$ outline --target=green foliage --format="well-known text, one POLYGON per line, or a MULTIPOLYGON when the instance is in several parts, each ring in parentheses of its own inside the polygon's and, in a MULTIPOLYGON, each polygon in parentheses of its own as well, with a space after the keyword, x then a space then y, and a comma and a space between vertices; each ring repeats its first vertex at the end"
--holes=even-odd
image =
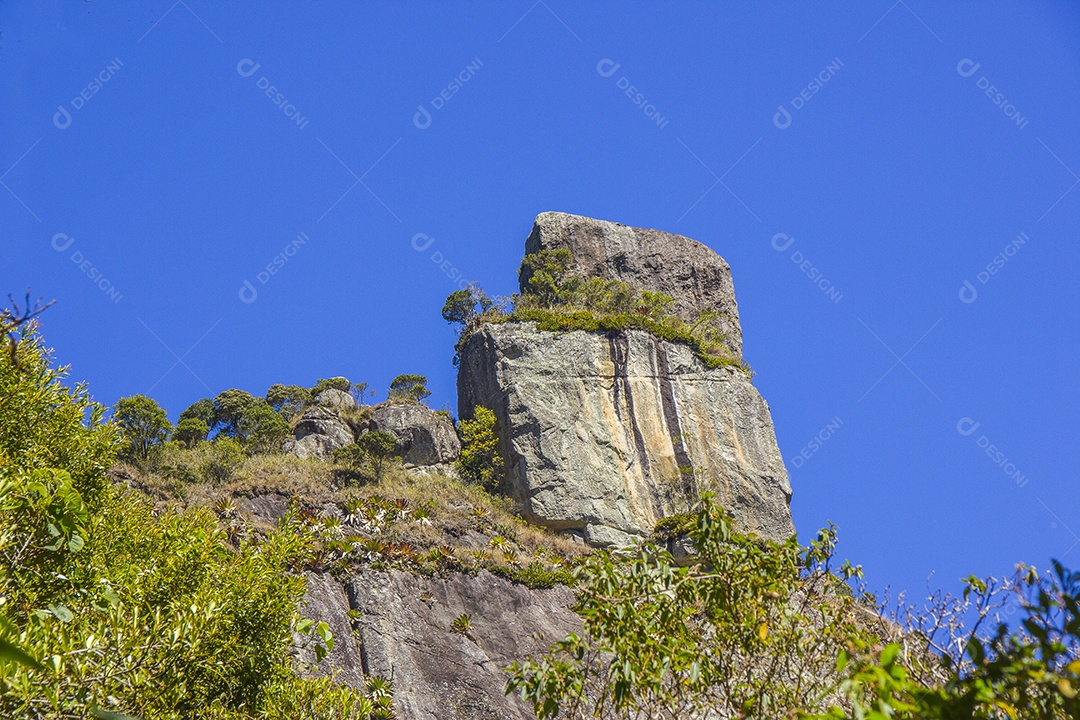
POLYGON ((415 374, 402 374, 391 380, 388 397, 388 401, 394 403, 421 402, 432 394, 426 387, 427 380, 426 376, 415 374))
POLYGON ((239 425, 244 412, 259 401, 246 391, 235 389, 229 389, 217 395, 214 399, 214 408, 211 425, 211 430, 216 429, 226 436, 236 437, 239 433, 239 425))
POLYGON ((836 579, 827 571, 833 540, 831 534, 820 548, 802 550, 794 538, 781 545, 738 534, 719 510, 707 502, 697 511, 690 537, 701 562, 681 568, 664 549, 649 544, 626 556, 603 552, 592 555, 577 572, 579 595, 576 610, 584 620, 584 631, 555 643, 544 657, 512 665, 506 691, 520 690, 541 718, 700 718, 713 711, 716 717, 782 718, 811 705, 831 690, 837 646, 843 639, 872 637, 855 619, 855 598, 831 591, 836 579))
POLYGON ((214 422, 214 401, 208 398, 204 398, 197 401, 184 410, 180 415, 178 421, 178 425, 185 420, 190 419, 197 419, 202 421, 210 428, 214 422))
POLYGON ((319 379, 310 391, 313 398, 318 396, 323 391, 329 389, 335 389, 344 392, 349 392, 351 387, 350 381, 344 377, 338 376, 327 379, 319 379))
POLYGON ((179 420, 173 435, 173 439, 183 444, 187 447, 193 447, 198 443, 206 440, 209 430, 208 424, 202 419, 195 417, 187 417, 179 420))
POLYGON ((380 480, 387 465, 393 460, 397 442, 396 437, 388 432, 380 431, 370 431, 363 434, 357 439, 356 444, 360 450, 366 457, 371 466, 376 481, 380 480))
POLYGON ((279 452, 284 441, 290 432, 289 424, 282 416, 269 405, 261 400, 252 404, 243 411, 238 426, 238 436, 251 453, 264 453, 279 452))
POLYGON ((220 485, 230 480, 243 463, 245 458, 244 446, 237 440, 227 436, 217 436, 209 446, 209 453, 199 470, 201 476, 208 482, 214 485, 220 485))
MULTIPOLYGON (((368 391, 369 387, 369 384, 365 382, 358 382, 356 383, 351 383, 348 391, 352 396, 358 406, 363 406, 365 397, 369 395, 368 391)), ((370 396, 374 396, 374 390, 370 391, 370 396)))
POLYGON ((133 396, 118 399, 114 410, 113 421, 120 430, 125 444, 121 450, 122 456, 137 463, 145 463, 152 449, 168 440, 172 430, 172 425, 168 420, 166 412, 151 398, 138 394, 133 396))
POLYGON ((462 444, 461 454, 457 466, 463 480, 479 485, 490 491, 497 489, 501 482, 504 471, 504 461, 498 449, 498 439, 495 431, 496 425, 496 417, 493 411, 483 406, 477 406, 474 410, 474 418, 461 421, 458 426, 458 431, 462 444))
POLYGON ((509 565, 497 565, 490 568, 492 573, 534 589, 546 589, 560 585, 574 586, 576 582, 575 573, 565 568, 548 569, 542 562, 533 561, 523 568, 519 566, 509 565))
MULTIPOLYGON (((108 483, 104 472, 116 449, 116 428, 102 423, 101 411, 79 387, 72 391, 61 386, 62 372, 52 369, 37 337, 30 334, 17 345, 17 364, 0 357, 0 602, 0 718, 141 718, 172 720, 200 717, 228 720, 295 717, 350 718, 387 717, 384 686, 363 695, 320 681, 298 679, 292 668, 292 634, 301 620, 296 612, 305 584, 294 571, 310 558, 312 537, 291 517, 268 537, 229 544, 215 517, 206 510, 158 511, 149 499, 108 483)), ((327 649, 331 638, 320 633, 318 640, 327 649)), ((212 445, 236 443, 227 437, 212 445)))
POLYGON ((279 413, 287 420, 299 413, 312 399, 311 391, 301 386, 295 385, 284 385, 279 383, 271 385, 266 394, 265 399, 269 406, 279 413))
POLYGON ((519 277, 523 280, 526 293, 534 297, 539 307, 550 308, 567 301, 567 294, 581 284, 580 279, 569 275, 574 259, 572 253, 566 249, 549 250, 545 249, 525 256, 519 269, 519 277))
POLYGON ((452 629, 456 632, 464 635, 468 635, 472 629, 471 622, 471 617, 467 614, 461 614, 452 621, 452 629))

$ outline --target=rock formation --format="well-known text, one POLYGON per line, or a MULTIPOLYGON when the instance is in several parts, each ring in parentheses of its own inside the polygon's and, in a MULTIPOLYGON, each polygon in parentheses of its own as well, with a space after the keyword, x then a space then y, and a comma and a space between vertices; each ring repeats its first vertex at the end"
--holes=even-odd
MULTIPOLYGON (((679 508, 678 480, 691 481, 712 491, 743 527, 778 540, 794 532, 789 507, 791 491, 767 406, 742 370, 728 367, 710 368, 686 345, 663 341, 643 331, 554 333, 538 331, 532 323, 508 323, 483 325, 462 347, 458 382, 459 413, 468 418, 479 404, 496 412, 501 450, 508 466, 503 489, 521 503, 527 517, 549 527, 578 534, 595 546, 622 544, 651 532, 657 519, 679 508)), ((741 354, 741 335, 729 265, 712 250, 689 238, 558 213, 542 213, 526 243, 526 253, 564 247, 574 252, 576 273, 622 279, 641 288, 664 292, 674 298, 677 312, 688 318, 711 308, 721 313, 732 348, 741 354)))
POLYGON ((420 403, 388 403, 376 407, 371 418, 372 429, 392 433, 397 439, 396 451, 407 468, 429 467, 452 473, 453 463, 460 457, 461 446, 451 418, 447 414, 438 412, 420 403))
POLYGON ((293 430, 293 438, 286 440, 283 450, 294 454, 300 458, 315 457, 328 460, 334 450, 354 441, 354 434, 348 424, 332 409, 321 406, 306 409, 293 430))
MULTIPOLYGON (((573 254, 575 261, 574 271, 584 277, 600 277, 625 281, 645 290, 664 293, 674 298, 674 313, 691 322, 705 309, 719 313, 718 326, 726 337, 728 346, 737 357, 742 355, 742 336, 730 267, 722 257, 698 241, 682 236, 656 230, 630 227, 622 224, 556 212, 545 212, 537 216, 532 230, 526 241, 526 255, 542 250, 567 249, 573 254)), ((528 275, 521 278, 523 292, 528 275)))

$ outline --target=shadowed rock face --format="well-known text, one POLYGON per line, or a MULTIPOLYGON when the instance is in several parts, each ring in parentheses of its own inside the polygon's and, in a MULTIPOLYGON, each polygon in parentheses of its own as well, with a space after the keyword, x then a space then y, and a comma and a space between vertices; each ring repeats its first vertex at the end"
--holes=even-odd
POLYGON ((665 500, 665 487, 682 472, 690 472, 732 513, 741 527, 778 540, 794 533, 789 507, 791 488, 776 441, 769 409, 743 372, 728 368, 709 368, 685 345, 669 343, 639 330, 607 333, 537 331, 533 323, 486 324, 469 339, 462 351, 458 383, 460 413, 467 418, 479 404, 495 411, 501 450, 508 466, 503 490, 521 502, 529 519, 557 530, 572 531, 596 546, 619 544, 650 533, 658 520, 673 509, 665 500))
POLYGON ((739 357, 742 353, 742 336, 730 267, 722 257, 698 241, 682 236, 655 230, 630 227, 622 224, 556 212, 545 212, 537 216, 532 230, 526 241, 526 255, 545 249, 568 249, 574 254, 576 273, 584 277, 599 277, 622 280, 643 289, 667 294, 675 300, 674 312, 692 323, 701 310, 714 310, 720 314, 718 325, 727 338, 730 349, 739 357))
POLYGON ((373 429, 391 433, 397 438, 397 453, 408 468, 434 466, 445 472, 453 472, 453 465, 460 456, 461 447, 451 418, 419 403, 382 404, 375 408, 372 417, 373 429))
MULTIPOLYGON (((530 707, 516 696, 502 694, 507 675, 503 670, 512 662, 545 651, 549 644, 581 629, 581 619, 569 609, 574 593, 564 586, 540 591, 519 585, 482 571, 475 576, 464 574, 427 578, 392 569, 387 572, 366 571, 350 578, 343 586, 327 576, 309 575, 305 615, 328 622, 335 636, 334 649, 318 668, 323 672, 337 671, 342 681, 362 689, 364 673, 393 680, 396 711, 402 720, 524 720, 535 717, 530 707), (471 629, 467 636, 452 630, 453 620, 464 613, 470 616, 471 629)), ((302 652, 301 660, 314 661, 312 652, 302 652)))

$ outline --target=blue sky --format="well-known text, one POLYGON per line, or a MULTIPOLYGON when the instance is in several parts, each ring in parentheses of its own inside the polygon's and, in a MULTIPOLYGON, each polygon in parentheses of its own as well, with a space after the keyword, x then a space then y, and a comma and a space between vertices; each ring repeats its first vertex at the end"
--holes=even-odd
POLYGON ((871 586, 920 590, 932 570, 934 586, 954 587, 962 574, 1008 573, 1015 562, 1080 564, 1073 450, 1080 421, 1077 261, 1080 184, 1080 7, 1072 3, 791 2, 582 5, 558 0, 487 3, 147 3, 0 3, 0 289, 58 300, 43 318, 46 338, 102 403, 141 391, 157 398, 174 419, 192 401, 235 386, 260 394, 274 382, 306 384, 339 373, 383 390, 399 372, 427 374, 435 407, 454 404, 453 332, 438 315, 457 278, 479 281, 489 292, 510 294, 532 218, 541 211, 558 210, 686 234, 715 248, 732 266, 749 362, 770 405, 794 487, 793 512, 804 541, 830 518, 840 526, 843 554, 864 565, 871 586))

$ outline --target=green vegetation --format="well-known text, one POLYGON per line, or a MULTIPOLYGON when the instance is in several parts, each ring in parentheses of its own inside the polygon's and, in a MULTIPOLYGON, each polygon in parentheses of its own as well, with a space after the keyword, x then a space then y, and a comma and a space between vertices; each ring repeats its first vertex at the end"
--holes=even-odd
MULTIPOLYGON (((385 683, 364 694, 297 676, 293 658, 293 631, 309 637, 318 657, 332 642, 325 626, 302 619, 296 612, 305 585, 297 571, 310 563, 318 541, 310 524, 293 513, 259 536, 230 537, 208 509, 155 506, 148 497, 111 483, 105 473, 118 449, 146 426, 133 422, 120 439, 118 425, 103 423, 103 408, 90 400, 83 386, 63 387, 64 370, 53 367, 38 335, 25 329, 11 354, 0 355, 0 718, 210 718, 217 720, 308 717, 329 719, 389 717, 385 683)), ((140 413, 148 407, 141 401, 129 405, 140 413)))
POLYGON ((312 392, 301 386, 293 385, 273 384, 267 391, 265 398, 268 405, 281 414, 284 419, 289 420, 302 411, 312 400, 312 392))
POLYGON ((249 451, 253 453, 261 453, 278 452, 290 431, 289 424, 282 416, 263 400, 257 400, 244 410, 237 426, 237 435, 249 451))
POLYGON ((152 449, 168 440, 173 429, 165 411, 151 398, 140 394, 119 399, 114 410, 114 422, 121 432, 124 442, 121 455, 139 462, 147 459, 152 449))
POLYGON ((496 417, 493 411, 483 406, 476 406, 473 419, 459 421, 458 430, 462 445, 461 454, 457 465, 459 473, 464 480, 478 485, 490 491, 498 490, 505 468, 503 459, 498 449, 498 439, 495 432, 496 417))
POLYGON ((415 374, 403 374, 397 376, 391 381, 388 396, 388 402, 396 403, 421 402, 432 394, 426 387, 427 380, 426 376, 415 374))
POLYGON ((397 441, 395 435, 382 431, 369 431, 364 433, 354 442, 333 451, 333 459, 341 468, 340 476, 344 478, 346 485, 350 482, 362 483, 379 481, 390 464, 395 459, 394 455, 397 441))
POLYGON ((691 323, 671 314, 672 298, 662 293, 640 290, 625 282, 594 277, 583 278, 570 272, 574 257, 567 249, 538 251, 525 257, 519 273, 525 281, 525 291, 506 302, 492 301, 476 286, 454 292, 448 298, 442 312, 445 320, 463 326, 455 350, 455 365, 467 338, 485 322, 532 321, 540 330, 558 332, 574 331, 603 332, 637 329, 646 331, 661 339, 690 346, 708 367, 732 367, 750 373, 748 366, 727 347, 725 337, 716 326, 717 314, 711 311, 703 312, 691 323))
POLYGON ((341 376, 328 379, 319 379, 310 392, 311 396, 315 397, 327 389, 333 389, 345 392, 350 392, 351 384, 347 378, 341 376))
POLYGON ((796 540, 774 543, 733 531, 730 520, 706 498, 693 513, 667 519, 657 526, 657 535, 668 539, 681 535, 697 552, 694 563, 680 567, 663 548, 648 544, 631 553, 595 552, 575 572, 579 594, 576 609, 584 620, 584 631, 555 642, 543 656, 512 664, 506 692, 519 691, 541 718, 730 718, 817 720, 939 720, 1028 718, 1055 720, 1080 717, 1080 576, 1055 563, 1053 573, 1042 576, 1023 565, 1014 579, 982 581, 968 577, 961 598, 937 594, 918 606, 900 601, 888 620, 871 595, 852 590, 848 582, 861 578, 861 569, 846 563, 834 571, 835 528, 822 529, 816 541, 802 549, 796 540), (1019 611, 1019 621, 1012 628, 996 618, 1019 611))

